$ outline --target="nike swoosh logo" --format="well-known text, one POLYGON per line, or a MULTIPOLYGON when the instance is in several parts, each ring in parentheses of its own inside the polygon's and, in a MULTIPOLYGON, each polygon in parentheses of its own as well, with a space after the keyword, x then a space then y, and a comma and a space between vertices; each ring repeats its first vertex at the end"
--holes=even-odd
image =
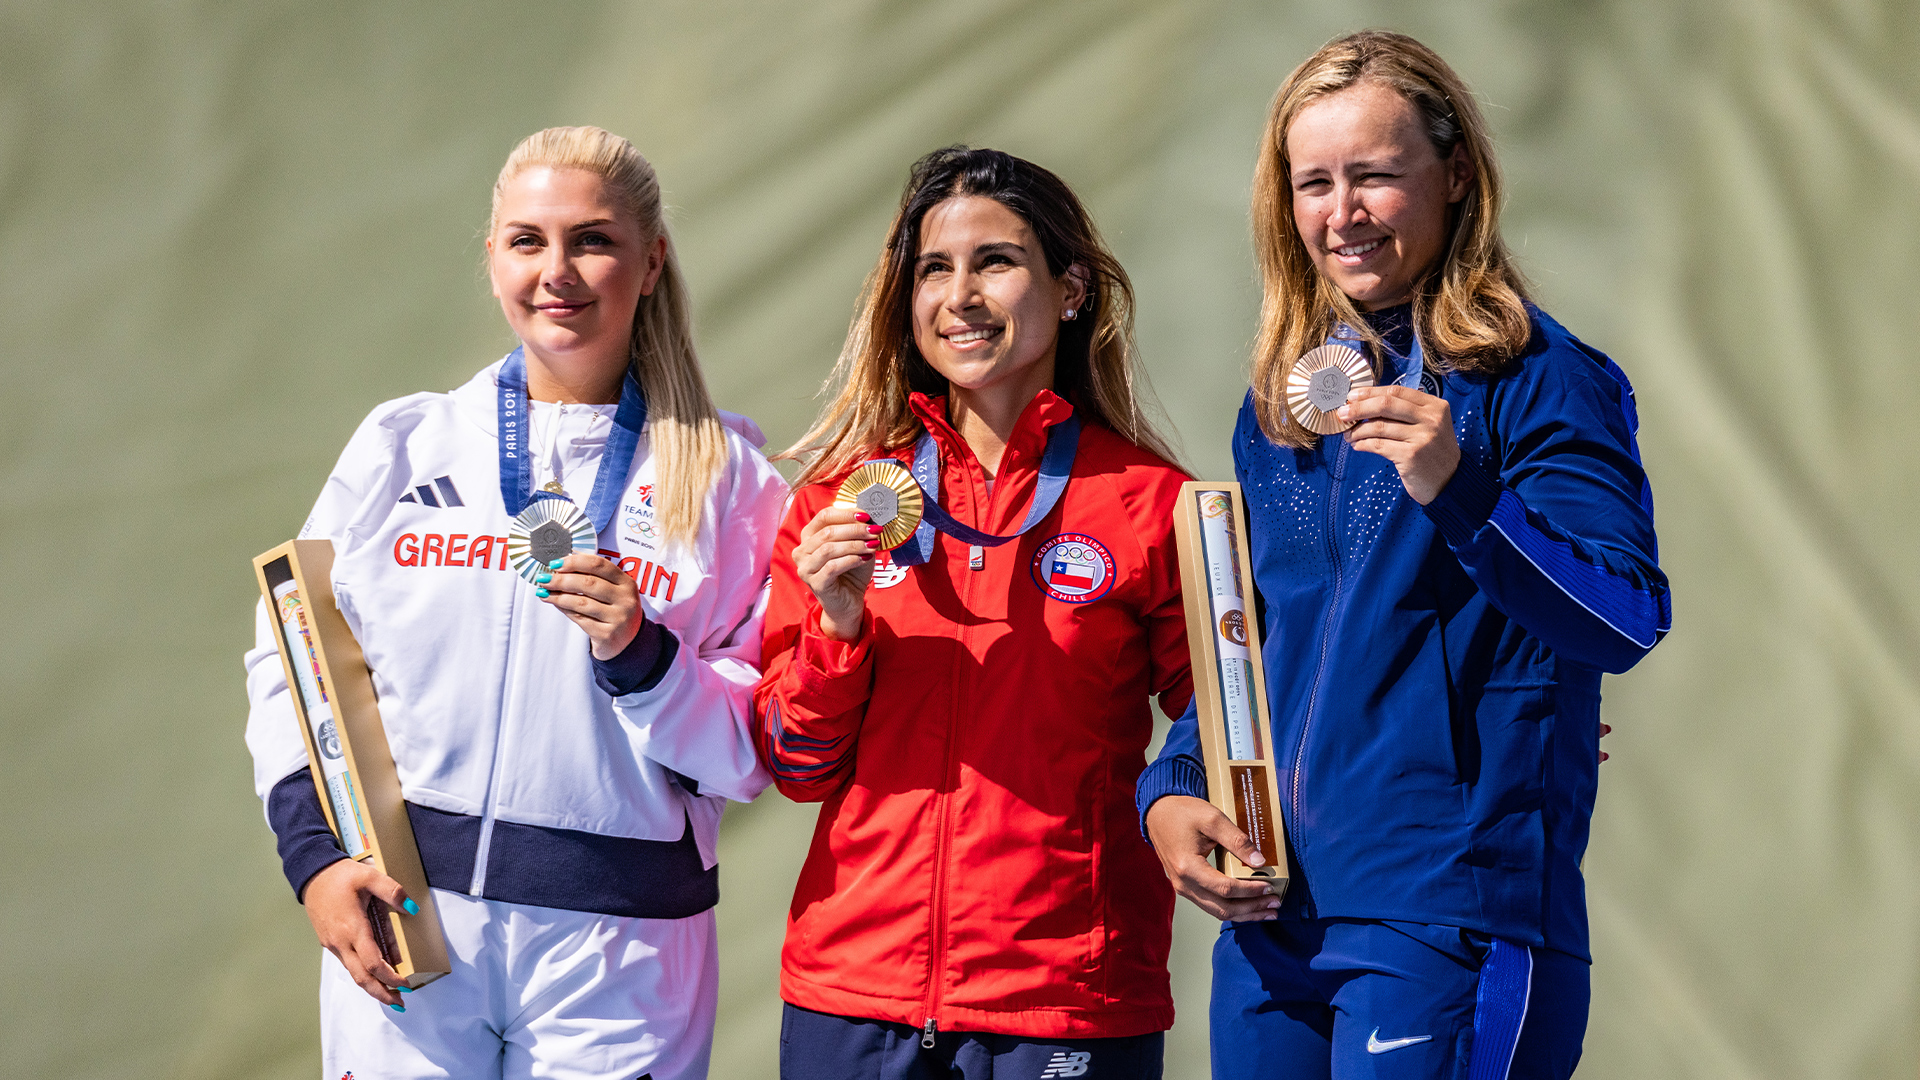
POLYGON ((1374 1055, 1385 1053, 1412 1045, 1431 1041, 1432 1036, 1428 1035, 1413 1036, 1383 1041, 1378 1038, 1379 1032, 1377 1027, 1370 1035, 1366 1047, 1368 1053, 1374 1055))

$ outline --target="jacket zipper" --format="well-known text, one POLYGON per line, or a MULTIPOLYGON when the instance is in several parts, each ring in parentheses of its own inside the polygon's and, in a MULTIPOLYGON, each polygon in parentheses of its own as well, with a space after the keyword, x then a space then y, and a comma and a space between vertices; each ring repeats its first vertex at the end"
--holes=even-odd
MULTIPOLYGON (((519 582, 509 579, 509 606, 499 710, 496 720, 495 750, 481 817, 481 824, 469 895, 477 897, 483 896, 489 864, 491 840, 496 825, 497 805, 507 751, 508 731, 506 720, 513 701, 515 647, 521 589, 519 582)), ((557 437, 559 416, 552 420, 557 437)), ((515 571, 510 578, 518 578, 515 571)))
POLYGON ((1301 731, 1296 746, 1290 788, 1290 813, 1287 818, 1286 829, 1296 858, 1305 870, 1304 853, 1296 830, 1300 814, 1304 758, 1325 670, 1331 627, 1343 586, 1342 563, 1337 539, 1339 527, 1339 504, 1349 448, 1343 438, 1334 450, 1328 490, 1326 548, 1333 569, 1334 587, 1321 623, 1319 650, 1301 731))
MULTIPOLYGON (((934 867, 926 1015, 922 1029, 920 1044, 925 1050, 934 1048, 937 1029, 936 1016, 942 997, 951 837, 950 813, 958 716, 954 703, 960 700, 962 666, 956 665, 953 670, 949 703, 945 750, 940 778, 942 789, 936 800, 935 821, 936 849, 934 867)), ((969 502, 979 508, 979 488, 972 469, 966 469, 966 478, 973 491, 969 502)), ((970 602, 976 577, 970 571, 958 580, 965 585, 965 602, 970 602)), ((979 528, 983 520, 992 520, 992 495, 988 495, 987 513, 974 512, 975 527, 979 528)), ((971 634, 962 628, 959 654, 968 654, 971 634)), ((1002 476, 1004 480, 1006 457, 1002 456, 1002 476)), ((969 551, 969 570, 976 569, 969 551)), ((973 468, 981 468, 976 461, 973 468)))
POLYGON ((496 719, 495 750, 485 799, 469 895, 476 897, 483 896, 488 867, 491 839, 496 819, 498 795, 506 752, 507 734, 506 719, 514 683, 514 663, 519 590, 516 582, 510 582, 509 610, 499 709, 496 719))

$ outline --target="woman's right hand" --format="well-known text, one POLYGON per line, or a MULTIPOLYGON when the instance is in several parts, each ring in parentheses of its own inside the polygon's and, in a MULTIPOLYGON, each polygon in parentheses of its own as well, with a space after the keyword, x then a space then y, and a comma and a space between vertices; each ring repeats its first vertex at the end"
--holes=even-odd
POLYGON ((1176 891, 1215 918, 1225 921, 1264 921, 1276 919, 1280 901, 1266 882, 1237 880, 1217 871, 1207 860, 1216 847, 1224 847, 1248 865, 1259 866, 1265 860, 1242 830, 1208 801, 1188 796, 1170 795, 1157 799, 1148 810, 1145 823, 1150 841, 1176 891))
POLYGON ((801 531, 801 537, 792 554, 797 572, 821 604, 820 628, 827 637, 842 641, 857 641, 864 620, 866 590, 872 578, 880 526, 870 524, 870 517, 862 511, 828 505, 815 516, 801 531))
POLYGON ((340 859, 316 873, 308 882, 301 898, 320 943, 340 961, 352 978, 371 998, 404 1012, 403 1000, 394 988, 403 985, 404 979, 383 959, 367 915, 368 898, 377 898, 393 909, 411 914, 419 910, 399 883, 368 864, 350 859, 340 859))

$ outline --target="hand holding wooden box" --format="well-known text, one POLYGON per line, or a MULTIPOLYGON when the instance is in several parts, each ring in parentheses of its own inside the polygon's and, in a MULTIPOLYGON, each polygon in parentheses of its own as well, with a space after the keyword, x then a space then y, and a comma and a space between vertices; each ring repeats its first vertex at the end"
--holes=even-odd
POLYGON ((1241 569, 1250 562, 1246 541, 1245 512, 1238 483, 1184 483, 1175 522, 1202 752, 1208 783, 1209 800, 1244 832, 1266 860, 1264 867, 1250 867, 1224 849, 1217 852, 1220 871, 1230 877, 1268 882, 1276 895, 1284 894, 1289 875, 1277 772, 1269 743, 1270 723, 1258 622, 1241 569))
POLYGON ((374 899, 367 912, 385 961, 412 987, 421 987, 450 971, 446 945, 411 826, 365 658, 335 603, 331 587, 332 542, 324 540, 291 540, 255 558, 257 580, 278 628, 280 653, 320 801, 341 848, 351 858, 366 861, 398 882, 419 908, 413 915, 397 911, 374 899))

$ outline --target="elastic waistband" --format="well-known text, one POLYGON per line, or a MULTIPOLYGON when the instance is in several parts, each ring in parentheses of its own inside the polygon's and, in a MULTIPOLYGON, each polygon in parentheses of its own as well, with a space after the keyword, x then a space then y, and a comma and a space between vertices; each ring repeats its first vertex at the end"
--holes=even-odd
MULTIPOLYGON (((717 905, 719 869, 704 867, 689 820, 681 838, 673 841, 644 840, 494 820, 482 897, 497 901, 634 918, 686 918, 717 905)), ((437 810, 408 802, 407 807, 429 886, 454 892, 469 893, 482 830, 480 817, 437 810)))

